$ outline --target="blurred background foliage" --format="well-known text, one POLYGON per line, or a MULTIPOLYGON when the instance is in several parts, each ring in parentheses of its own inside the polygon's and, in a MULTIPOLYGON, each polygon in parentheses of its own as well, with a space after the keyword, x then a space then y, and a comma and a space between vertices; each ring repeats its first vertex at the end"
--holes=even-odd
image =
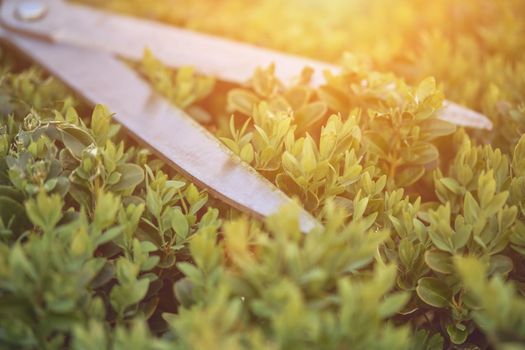
POLYGON ((525 46, 525 24, 519 14, 525 13, 525 3, 520 0, 491 1, 487 0, 466 1, 446 0, 429 2, 422 0, 330 0, 326 1, 312 0, 257 0, 253 1, 235 0, 208 1, 204 0, 157 0, 151 3, 138 0, 75 0, 81 2, 169 23, 192 30, 201 31, 283 51, 332 62, 340 62, 343 53, 348 51, 370 64, 375 71, 393 72, 414 85, 429 75, 436 77, 449 99, 484 113, 497 123, 497 132, 492 137, 499 145, 509 141, 514 144, 525 129, 523 97, 525 89, 525 68, 522 57, 525 46))

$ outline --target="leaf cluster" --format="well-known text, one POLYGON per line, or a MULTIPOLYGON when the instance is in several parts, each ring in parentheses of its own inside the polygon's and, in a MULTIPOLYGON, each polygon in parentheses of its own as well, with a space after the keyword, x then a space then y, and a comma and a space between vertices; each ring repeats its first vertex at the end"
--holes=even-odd
POLYGON ((290 84, 276 80, 273 65, 258 69, 246 86, 222 86, 188 68, 170 72, 148 52, 136 67, 160 93, 215 132, 232 151, 312 212, 325 226, 304 235, 299 232, 295 208, 284 208, 263 223, 245 217, 209 198, 206 193, 133 144, 111 121, 111 112, 99 105, 91 112, 56 81, 33 68, 14 71, 2 62, 0 97, 0 348, 142 349, 342 349, 519 349, 524 342, 525 218, 525 142, 523 116, 523 65, 517 61, 524 45, 518 15, 523 6, 516 1, 469 3, 449 0, 433 3, 403 0, 393 8, 381 0, 339 3, 338 12, 320 3, 309 8, 294 1, 256 2, 257 11, 249 11, 238 1, 187 1, 184 5, 167 7, 165 0, 150 2, 114 0, 90 2, 248 41, 333 61, 349 48, 356 54, 343 56, 342 73, 325 75, 325 84, 316 89, 309 87, 310 69, 290 84), (439 119, 444 90, 449 98, 486 113, 496 124, 495 132, 481 134, 459 129, 439 119), (377 68, 394 71, 396 75, 377 72, 377 68), (494 145, 479 144, 480 135, 494 145), (358 58, 365 52, 372 64, 358 58))

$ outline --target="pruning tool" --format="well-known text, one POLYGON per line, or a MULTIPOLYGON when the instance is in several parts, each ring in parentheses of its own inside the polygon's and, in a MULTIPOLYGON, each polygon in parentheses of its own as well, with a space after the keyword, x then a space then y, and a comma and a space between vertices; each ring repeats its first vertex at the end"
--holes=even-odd
MULTIPOLYGON (((322 71, 338 71, 337 66, 204 34, 197 33, 156 22, 115 14, 60 0, 3 0, 0 6, 0 38, 16 48, 63 82, 90 104, 102 103, 115 113, 115 119, 138 141, 155 151, 157 155, 192 181, 205 188, 213 195, 236 208, 260 218, 273 214, 291 199, 237 157, 203 127, 186 114, 159 95, 121 59, 140 60, 146 47, 166 66, 176 68, 189 65, 195 67, 200 73, 213 76, 220 80, 236 83, 245 83, 256 68, 275 61, 277 77, 286 82, 299 75, 302 68, 308 66, 314 69, 312 84, 316 87, 323 82, 322 71)), ((492 124, 485 116, 447 101, 439 118, 467 127, 491 129, 492 124)), ((307 232, 320 224, 301 208, 299 221, 300 231, 307 232)))

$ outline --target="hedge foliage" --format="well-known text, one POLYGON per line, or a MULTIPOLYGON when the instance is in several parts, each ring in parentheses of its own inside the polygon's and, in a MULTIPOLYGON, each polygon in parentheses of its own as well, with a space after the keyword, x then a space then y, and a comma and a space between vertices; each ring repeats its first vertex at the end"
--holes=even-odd
MULTIPOLYGON (((515 349, 525 348, 525 150, 522 67, 517 56, 524 43, 500 28, 519 27, 519 1, 483 2, 483 6, 446 2, 426 5, 457 14, 461 35, 450 33, 438 19, 442 11, 418 11, 423 2, 403 0, 389 18, 396 29, 384 32, 392 39, 386 49, 395 51, 396 35, 413 31, 415 24, 435 30, 434 37, 422 29, 417 47, 400 46, 412 59, 413 76, 394 69, 395 58, 370 49, 371 63, 354 54, 343 55, 341 75, 326 75, 326 83, 318 89, 310 88, 308 68, 294 83, 279 82, 271 66, 259 68, 245 86, 231 86, 199 75, 188 67, 172 73, 147 52, 137 68, 156 89, 209 128, 234 152, 316 216, 324 225, 306 235, 299 232, 296 209, 290 205, 261 224, 216 201, 136 144, 111 121, 111 112, 101 105, 90 110, 58 82, 2 51, 0 98, 0 346, 4 348, 59 349, 515 349), (450 97, 488 114, 497 125, 493 132, 465 131, 437 118, 445 93, 450 97), (451 51, 444 71, 439 69, 444 50, 429 57, 423 54, 439 49, 438 40, 451 51), (459 64, 480 58, 481 65, 459 64), (378 72, 378 68, 393 69, 397 74, 378 72), (433 69, 438 77, 426 79, 433 69)), ((243 3, 225 0, 220 8, 198 0, 176 9, 223 9, 207 22, 213 32, 228 35, 228 12, 243 11, 243 3)), ((371 20, 381 29, 385 2, 371 1, 371 20)), ((357 49, 370 38, 365 35, 351 47, 342 44, 324 51, 331 60, 345 48, 357 49)), ((277 16, 289 15, 284 2, 264 2, 277 16)), ((264 29, 264 23, 250 15, 246 35, 264 29)), ((135 8, 145 12, 168 7, 160 1, 135 8)), ((299 15, 276 23, 283 26, 301 23, 299 15)), ((165 11, 161 19, 173 21, 174 12, 165 11)), ((274 35, 264 44, 281 47, 274 35)), ((341 31, 352 33, 360 20, 341 31)), ((283 30, 282 41, 290 40, 289 31, 283 30)), ((288 48, 308 55, 307 48, 288 48)), ((299 26, 302 39, 309 28, 299 26)))

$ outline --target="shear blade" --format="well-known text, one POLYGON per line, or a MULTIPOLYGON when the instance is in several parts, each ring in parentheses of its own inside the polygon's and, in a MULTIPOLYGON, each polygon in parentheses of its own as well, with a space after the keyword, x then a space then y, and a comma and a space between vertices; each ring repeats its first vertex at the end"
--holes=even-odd
MULTIPOLYGON (((205 34, 193 32, 157 22, 138 19, 95 9, 84 6, 67 3, 62 0, 40 0, 48 6, 47 14, 37 21, 22 21, 15 16, 18 0, 4 0, 1 10, 2 22, 11 29, 55 41, 112 53, 133 60, 140 60, 146 47, 150 48, 157 58, 168 66, 176 68, 187 65, 193 66, 201 73, 214 76, 221 80, 242 84, 248 80, 257 67, 267 65, 272 62, 276 63, 276 76, 283 81, 289 81, 298 76, 302 68, 307 66, 313 68, 312 85, 318 86, 324 83, 323 71, 340 71, 339 67, 323 62, 262 48, 247 44, 205 34)), ((451 102, 447 101, 439 115, 440 118, 461 126, 485 129, 492 129, 492 123, 486 116, 451 102)))
MULTIPOLYGON (((39 41, 16 34, 4 32, 4 36, 19 49, 41 65, 53 75, 63 81, 88 102, 94 104, 98 103, 108 106, 115 114, 114 119, 122 125, 138 140, 150 147, 162 158, 192 181, 205 188, 212 194, 234 207, 261 218, 272 214, 285 204, 293 202, 288 197, 255 171, 244 163, 205 129, 180 110, 152 91, 148 83, 144 81, 126 65, 110 54, 66 45, 39 41)), ((319 225, 315 219, 301 208, 299 218, 300 231, 307 232, 319 225)))

